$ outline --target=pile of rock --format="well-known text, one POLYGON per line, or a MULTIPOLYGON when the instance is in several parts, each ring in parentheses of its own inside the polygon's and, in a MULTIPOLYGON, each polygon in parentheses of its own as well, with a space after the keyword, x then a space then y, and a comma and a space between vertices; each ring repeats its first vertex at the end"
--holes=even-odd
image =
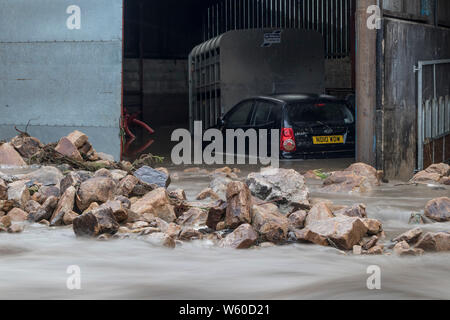
POLYGON ((414 256, 421 255, 425 252, 441 252, 450 251, 450 233, 446 232, 425 232, 420 228, 415 228, 403 234, 392 240, 395 244, 393 250, 395 254, 402 256, 414 256))
POLYGON ((450 185, 450 165, 443 163, 438 164, 434 164, 422 171, 416 174, 411 180, 412 183, 432 183, 446 185, 450 185))

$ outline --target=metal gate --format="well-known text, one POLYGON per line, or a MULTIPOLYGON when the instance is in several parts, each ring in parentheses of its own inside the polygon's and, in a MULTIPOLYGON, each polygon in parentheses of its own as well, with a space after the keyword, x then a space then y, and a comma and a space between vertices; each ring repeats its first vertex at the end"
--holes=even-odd
POLYGON ((445 60, 420 61, 415 69, 418 74, 418 111, 417 115, 418 121, 418 170, 422 170, 432 164, 443 162, 450 160, 450 81, 449 77, 450 63, 450 59, 445 60))
POLYGON ((45 142, 52 142, 76 129, 84 131, 96 149, 120 157, 120 125, 122 92, 122 0, 0 0, 0 139, 8 139, 17 134, 13 126, 23 129, 29 124, 28 132, 45 142))

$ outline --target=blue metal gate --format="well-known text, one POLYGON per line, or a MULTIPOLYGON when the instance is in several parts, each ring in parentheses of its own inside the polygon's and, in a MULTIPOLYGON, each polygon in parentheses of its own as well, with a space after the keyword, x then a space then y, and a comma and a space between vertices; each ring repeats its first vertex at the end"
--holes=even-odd
POLYGON ((120 154, 120 126, 122 91, 122 34, 123 0, 0 0, 0 139, 7 139, 17 134, 13 126, 23 128, 29 124, 28 132, 46 142, 52 142, 75 129, 83 131, 90 136, 90 140, 97 150, 109 153, 118 158, 120 154))

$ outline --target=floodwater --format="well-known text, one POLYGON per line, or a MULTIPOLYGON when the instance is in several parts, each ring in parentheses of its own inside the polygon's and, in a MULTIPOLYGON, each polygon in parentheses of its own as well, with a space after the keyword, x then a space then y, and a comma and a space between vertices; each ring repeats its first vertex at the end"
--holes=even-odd
MULTIPOLYGON (((0 299, 406 299, 450 299, 450 253, 427 254, 421 257, 400 258, 395 256, 360 256, 344 255, 335 249, 311 245, 291 245, 266 249, 230 250, 217 248, 206 242, 187 243, 173 250, 155 247, 141 240, 114 240, 106 242, 75 238, 71 228, 53 229, 37 225, 27 227, 23 234, 0 234, 0 299), (66 284, 68 277, 67 268, 73 265, 79 266, 81 273, 81 290, 68 290, 66 284), (367 289, 368 266, 379 265, 381 272, 381 290, 371 290, 367 289)), ((411 212, 421 212, 429 199, 450 195, 450 188, 400 185, 393 181, 366 195, 351 195, 321 194, 318 189, 320 182, 313 181, 310 185, 313 197, 329 199, 338 204, 366 203, 369 217, 380 219, 389 238, 412 228, 408 223, 411 212)), ((198 192, 208 185, 210 178, 206 175, 184 173, 182 168, 169 167, 172 173, 177 173, 179 179, 173 179, 171 188, 184 188, 187 192, 188 198, 193 199, 198 192)), ((345 168, 351 163, 351 159, 307 161, 281 163, 285 167, 292 167, 300 171, 319 168, 327 170, 345 168)), ((425 230, 450 231, 450 224, 435 224, 424 226, 425 230)), ((244 178, 250 169, 243 167, 240 176, 244 178)))

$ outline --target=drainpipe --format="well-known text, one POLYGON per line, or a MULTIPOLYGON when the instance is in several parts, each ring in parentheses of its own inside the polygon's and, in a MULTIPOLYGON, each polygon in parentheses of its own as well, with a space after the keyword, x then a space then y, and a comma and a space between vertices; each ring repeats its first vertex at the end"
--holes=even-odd
POLYGON ((376 69, 377 59, 376 55, 377 29, 372 30, 368 28, 367 23, 370 16, 367 12, 370 5, 377 5, 377 0, 358 0, 356 10, 356 93, 357 119, 356 125, 357 129, 356 160, 376 167, 376 133, 375 129, 376 117, 376 69))

